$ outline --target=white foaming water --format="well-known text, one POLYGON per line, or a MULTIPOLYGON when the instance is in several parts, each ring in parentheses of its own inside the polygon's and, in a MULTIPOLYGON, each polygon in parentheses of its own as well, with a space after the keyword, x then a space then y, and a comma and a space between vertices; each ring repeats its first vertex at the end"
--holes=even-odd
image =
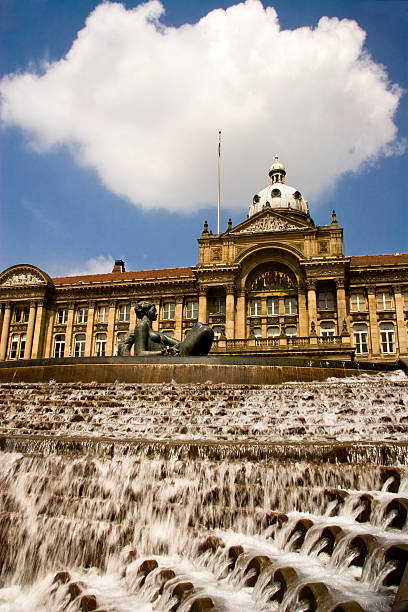
POLYGON ((43 432, 53 437, 9 438, 7 448, 24 447, 24 452, 0 452, 0 567, 1 571, 0 612, 79 612, 92 600, 98 608, 111 612, 187 611, 209 601, 221 612, 305 611, 314 606, 321 612, 328 612, 327 603, 354 601, 370 612, 389 612, 397 588, 401 559, 398 553, 408 545, 406 512, 408 493, 406 459, 400 445, 408 415, 408 383, 400 375, 388 374, 333 383, 287 384, 274 388, 172 385, 130 385, 73 386, 30 385, 0 386, 6 416, 2 426, 7 434, 43 432), (267 453, 258 461, 246 459, 254 451, 242 441, 268 442, 301 439, 327 441, 332 436, 341 441, 349 429, 351 439, 358 439, 353 427, 367 432, 367 439, 390 440, 386 448, 388 467, 380 466, 385 452, 379 444, 369 451, 355 447, 355 460, 378 458, 378 465, 312 463, 299 451, 297 460, 269 461, 267 453), (211 440, 207 447, 192 447, 188 441, 170 446, 163 438, 184 422, 188 434, 211 440), (132 446, 78 438, 83 435, 121 437, 150 436, 164 440, 132 446), (78 436, 68 444, 61 436, 78 436))

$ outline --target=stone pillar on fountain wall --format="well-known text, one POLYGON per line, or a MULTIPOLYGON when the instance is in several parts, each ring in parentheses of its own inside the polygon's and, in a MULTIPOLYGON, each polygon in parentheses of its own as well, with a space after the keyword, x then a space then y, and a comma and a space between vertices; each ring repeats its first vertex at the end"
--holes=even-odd
POLYGON ((234 339, 235 331, 235 288, 233 283, 230 283, 225 286, 226 292, 226 309, 225 330, 225 334, 227 339, 234 339))

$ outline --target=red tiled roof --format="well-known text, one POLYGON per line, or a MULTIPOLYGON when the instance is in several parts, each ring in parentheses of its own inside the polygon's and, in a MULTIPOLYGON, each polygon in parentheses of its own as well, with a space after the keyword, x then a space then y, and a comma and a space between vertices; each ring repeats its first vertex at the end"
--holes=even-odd
POLYGON ((195 277, 190 267, 183 268, 179 268, 152 270, 122 272, 88 275, 57 277, 52 279, 55 285, 70 285, 79 283, 84 284, 99 283, 132 281, 141 280, 153 280, 188 277, 195 277))
POLYGON ((400 254, 389 254, 375 255, 353 256, 350 257, 351 262, 350 263, 351 267, 366 266, 382 266, 404 264, 408 264, 408 253, 402 253, 400 254))

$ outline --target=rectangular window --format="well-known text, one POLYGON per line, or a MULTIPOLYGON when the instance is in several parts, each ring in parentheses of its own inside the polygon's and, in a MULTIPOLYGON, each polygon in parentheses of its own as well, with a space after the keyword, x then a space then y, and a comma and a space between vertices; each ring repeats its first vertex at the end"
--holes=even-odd
POLYGON ((10 354, 9 358, 12 359, 16 359, 18 350, 19 338, 18 334, 14 334, 12 337, 10 347, 10 354))
POLYGON ((250 304, 250 315, 253 316, 260 316, 261 314, 261 299, 257 298, 255 299, 251 299, 250 304))
POLYGON ((198 318, 198 314, 199 306, 198 301, 187 301, 186 306, 186 318, 190 319, 193 318, 198 318))
POLYGON ((353 327, 354 337, 354 342, 356 350, 356 354, 368 354, 368 339, 367 326, 364 324, 358 324, 353 327))
POLYGON ((107 306, 100 306, 98 309, 98 322, 102 323, 106 323, 108 320, 109 307, 107 306))
POLYGON ((297 314, 297 299, 294 297, 288 297, 284 299, 285 307, 285 314, 292 315, 297 314))
POLYGON ((86 338, 85 334, 77 334, 75 337, 74 352, 74 356, 77 357, 83 357, 85 352, 85 346, 86 338))
POLYGON ((334 294, 331 292, 320 292, 318 298, 318 306, 319 310, 334 310, 334 294))
POLYGON ((278 315, 279 313, 279 298, 275 297, 269 297, 271 298, 267 298, 267 313, 269 316, 278 315))
POLYGON ((25 348, 26 342, 26 335, 22 335, 20 339, 19 355, 19 359, 23 359, 24 357, 25 348))
POLYGON ((88 307, 80 307, 78 310, 77 319, 77 323, 81 324, 86 323, 87 323, 88 317, 88 307))
POLYGON ((335 334, 335 324, 332 322, 326 322, 322 321, 320 325, 320 333, 322 337, 333 337, 335 334))
POLYGON ((382 323, 380 325, 381 347, 382 353, 395 353, 394 327, 392 323, 382 323))
POLYGON ((296 337, 297 335, 297 327, 295 326, 286 326, 285 331, 285 335, 288 337, 296 337))
POLYGON ((359 312, 366 311, 367 309, 366 299, 364 295, 360 293, 352 293, 350 297, 350 310, 353 312, 359 312))
POLYGON ((24 322, 28 322, 29 318, 29 307, 28 309, 27 307, 23 309, 23 320, 24 322))
POLYGON ((377 293, 377 310, 381 311, 386 310, 392 310, 393 308, 393 299, 392 294, 388 291, 382 291, 377 293))
POLYGON ((163 305, 163 320, 174 320, 175 318, 175 303, 173 302, 165 302, 163 305))
POLYGON ((57 334, 55 338, 55 344, 54 357, 57 358, 63 358, 64 356, 65 344, 65 335, 63 334, 57 334))
POLYGON ((14 320, 16 323, 21 321, 22 315, 22 309, 18 307, 16 307, 14 311, 14 320))
POLYGON ((130 319, 130 305, 128 304, 123 304, 119 306, 118 316, 118 320, 121 322, 128 322, 130 319))
POLYGON ((95 342, 95 352, 96 356, 105 356, 106 346, 106 334, 104 333, 100 333, 96 335, 95 342))
POLYGON ((57 323, 60 324, 64 324, 67 322, 68 316, 68 310, 64 308, 65 309, 59 309, 57 315, 57 323))
POLYGON ((225 314, 225 297, 214 297, 212 300, 212 314, 225 314))

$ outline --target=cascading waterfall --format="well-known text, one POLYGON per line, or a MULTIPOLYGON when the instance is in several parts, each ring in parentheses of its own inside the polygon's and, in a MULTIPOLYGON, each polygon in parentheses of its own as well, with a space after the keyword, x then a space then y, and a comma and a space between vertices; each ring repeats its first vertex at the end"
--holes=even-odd
POLYGON ((162 409, 163 424, 158 422, 159 406, 164 406, 156 385, 139 398, 129 385, 81 386, 70 390, 67 385, 1 385, 4 418, 0 443, 0 612, 41 611, 170 612, 219 611, 330 612, 365 611, 389 612, 408 558, 408 473, 403 441, 389 435, 408 420, 408 384, 400 377, 387 377, 342 382, 350 399, 337 402, 338 419, 326 417, 332 427, 340 429, 342 417, 358 397, 386 400, 391 421, 386 420, 383 402, 370 407, 374 433, 386 427, 388 443, 342 445, 333 452, 327 439, 320 440, 319 427, 303 447, 290 422, 290 403, 298 421, 303 404, 321 411, 326 391, 325 406, 330 404, 333 384, 281 385, 282 403, 289 412, 280 424, 283 440, 272 446, 265 439, 265 427, 254 424, 260 430, 259 439, 223 438, 225 416, 231 420, 258 407, 259 422, 274 418, 280 388, 233 389, 220 385, 211 398, 206 388, 171 385, 174 410, 187 412, 190 431, 206 409, 215 418, 205 437, 167 441, 159 434, 170 416, 162 409), (102 390, 109 428, 110 439, 89 437, 93 421, 100 422, 103 404, 99 405, 102 390), (153 440, 140 440, 143 422, 153 440), (36 428, 39 422, 53 423, 53 429, 36 428), (17 418, 24 423, 24 435, 18 433, 17 418), (125 416, 127 435, 121 435, 125 416), (34 415, 30 427, 26 414, 34 415))

